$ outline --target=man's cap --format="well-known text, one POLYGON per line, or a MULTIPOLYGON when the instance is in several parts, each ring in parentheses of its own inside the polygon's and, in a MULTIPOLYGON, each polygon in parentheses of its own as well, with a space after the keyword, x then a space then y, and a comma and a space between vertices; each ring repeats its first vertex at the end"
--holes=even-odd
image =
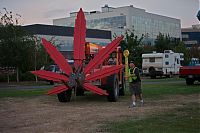
POLYGON ((128 63, 132 63, 135 64, 133 63, 135 62, 131 61, 128 63))

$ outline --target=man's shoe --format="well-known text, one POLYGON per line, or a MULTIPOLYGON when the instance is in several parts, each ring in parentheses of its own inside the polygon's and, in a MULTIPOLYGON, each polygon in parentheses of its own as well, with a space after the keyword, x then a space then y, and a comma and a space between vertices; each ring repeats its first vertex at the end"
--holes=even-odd
POLYGON ((128 108, 132 108, 137 106, 132 104, 128 106, 130 107, 128 108))

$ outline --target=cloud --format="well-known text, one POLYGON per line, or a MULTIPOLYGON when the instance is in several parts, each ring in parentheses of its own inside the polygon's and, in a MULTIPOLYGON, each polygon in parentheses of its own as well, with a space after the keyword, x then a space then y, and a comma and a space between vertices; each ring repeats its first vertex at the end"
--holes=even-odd
POLYGON ((43 17, 48 18, 49 18, 62 17, 60 16, 66 17, 67 11, 64 9, 54 9, 52 10, 46 11, 43 15, 43 17))

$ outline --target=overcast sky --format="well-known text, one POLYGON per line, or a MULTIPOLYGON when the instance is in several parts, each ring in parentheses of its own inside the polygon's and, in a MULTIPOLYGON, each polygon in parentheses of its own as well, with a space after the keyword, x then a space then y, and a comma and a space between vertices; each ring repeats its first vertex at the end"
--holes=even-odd
POLYGON ((144 9, 148 12, 167 16, 176 18, 181 19, 181 23, 182 27, 189 27, 194 24, 198 24, 199 23, 196 17, 200 4, 199 5, 199 0, 0 0, 0 10, 2 13, 3 9, 4 8, 8 8, 7 9, 19 14, 22 16, 22 24, 26 25, 29 24, 38 24, 36 23, 45 24, 51 24, 53 23, 52 19, 57 18, 65 17, 69 16, 69 13, 74 11, 78 11, 81 6, 85 11, 98 10, 100 11, 102 6, 106 5, 107 4, 112 7, 118 7, 123 6, 132 5, 136 7, 144 9))

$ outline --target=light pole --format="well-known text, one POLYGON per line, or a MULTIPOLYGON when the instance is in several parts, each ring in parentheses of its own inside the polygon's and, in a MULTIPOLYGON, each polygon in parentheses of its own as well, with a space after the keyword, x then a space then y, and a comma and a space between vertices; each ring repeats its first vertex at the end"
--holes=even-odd
MULTIPOLYGON (((37 51, 38 49, 37 38, 38 37, 34 36, 35 46, 35 59, 34 57, 35 70, 36 72, 37 66, 37 51)), ((38 81, 38 79, 36 75, 35 78, 36 84, 38 81)))

